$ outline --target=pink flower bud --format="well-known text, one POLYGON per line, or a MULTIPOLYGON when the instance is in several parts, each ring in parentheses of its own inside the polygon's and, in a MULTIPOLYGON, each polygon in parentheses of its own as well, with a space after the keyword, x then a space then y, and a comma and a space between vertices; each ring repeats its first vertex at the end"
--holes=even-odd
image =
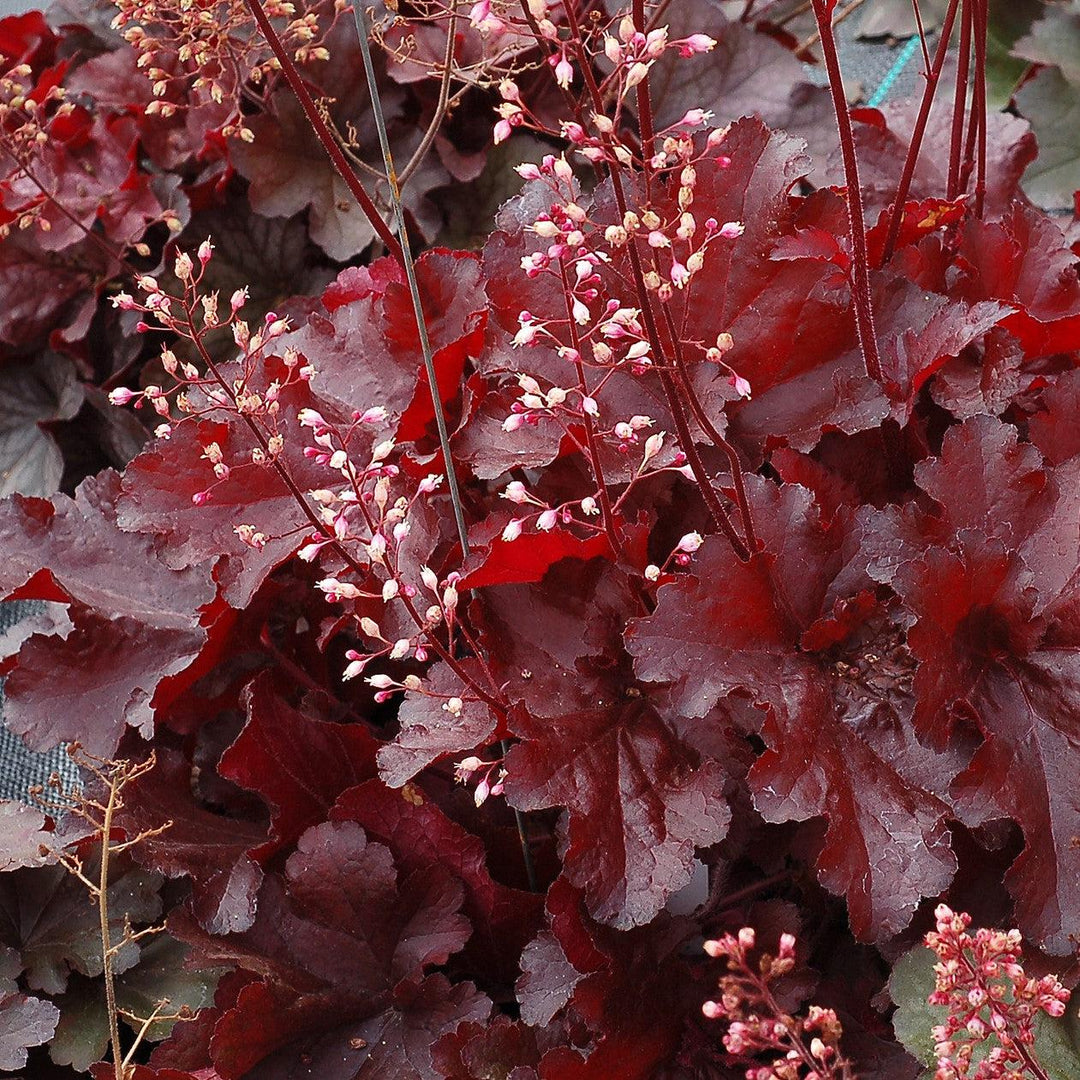
POLYGON ((539 531, 548 531, 556 526, 558 519, 558 515, 557 511, 553 509, 549 509, 540 514, 535 525, 539 531))
POLYGON ((505 542, 511 542, 519 538, 522 532, 522 525, 520 520, 514 519, 507 524, 502 533, 502 540, 505 542))
POLYGON ((479 0, 479 2, 473 4, 469 13, 469 17, 471 26, 478 29, 482 27, 491 14, 491 0, 479 0))
POLYGON ((698 532, 691 532, 682 537, 676 547, 677 551, 692 553, 700 549, 703 543, 703 538, 698 532))
POLYGON ((642 467, 646 464, 659 453, 663 446, 665 432, 658 432, 648 437, 645 444, 642 462, 642 467))
POLYGON ((355 659, 346 666, 342 674, 342 681, 348 681, 362 674, 366 666, 367 661, 363 659, 355 659))
POLYGON ((743 223, 730 221, 722 225, 718 234, 726 239, 733 239, 742 235, 745 230, 743 223))
POLYGON ((679 48, 680 54, 685 58, 695 54, 709 52, 716 46, 717 42, 706 34, 696 33, 681 41, 673 43, 679 48))
POLYGON ((744 378, 736 374, 732 374, 730 382, 740 397, 747 399, 751 399, 751 384, 744 378))
POLYGON ((557 61, 554 65, 556 81, 561 88, 568 89, 573 79, 574 70, 564 51, 558 56, 557 61))
POLYGON ((712 111, 699 108, 692 108, 687 111, 675 126, 696 126, 702 124, 713 116, 712 111))
POLYGON ((501 496, 516 504, 520 505, 530 501, 530 497, 524 484, 519 481, 512 481, 506 488, 501 496))
POLYGON ((143 396, 141 394, 125 387, 118 387, 111 391, 108 396, 110 403, 117 406, 125 405, 135 398, 143 396))
POLYGON ((575 146, 582 146, 587 140, 587 133, 581 125, 575 122, 570 122, 564 121, 560 126, 562 135, 575 146))

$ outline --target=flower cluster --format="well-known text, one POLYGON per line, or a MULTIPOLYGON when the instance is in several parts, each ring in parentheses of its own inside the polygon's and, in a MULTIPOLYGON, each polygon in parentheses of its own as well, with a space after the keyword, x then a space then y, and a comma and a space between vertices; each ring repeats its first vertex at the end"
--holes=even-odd
MULTIPOLYGON (((534 16, 533 30, 549 48, 548 62, 560 88, 567 91, 576 79, 574 60, 590 69, 586 79, 594 79, 590 67, 602 57, 608 72, 597 85, 595 97, 614 102, 612 115, 594 111, 587 128, 577 121, 563 120, 557 133, 524 102, 517 83, 507 79, 500 86, 502 101, 497 110, 499 118, 494 129, 495 143, 503 142, 518 127, 562 136, 572 143, 579 154, 594 164, 607 163, 628 166, 642 163, 641 148, 622 135, 623 111, 626 95, 645 80, 656 61, 669 50, 676 50, 683 57, 710 52, 717 41, 700 32, 681 39, 670 39, 666 25, 647 31, 637 29, 629 14, 615 20, 604 33, 584 32, 575 23, 565 39, 550 16, 546 0, 530 0, 529 7, 534 16)), ((699 126, 713 115, 705 109, 693 109, 667 130, 672 133, 699 126)), ((651 159, 654 168, 664 168, 668 163, 666 147, 664 153, 651 159)))
MULTIPOLYGON (((720 223, 709 217, 700 226, 691 209, 697 172, 691 159, 695 146, 689 139, 678 150, 688 161, 679 173, 678 211, 662 217, 655 210, 629 211, 614 225, 595 220, 583 204, 579 183, 564 156, 547 155, 540 164, 523 164, 516 169, 524 179, 542 184, 550 191, 550 208, 537 216, 528 229, 545 243, 543 247, 522 257, 521 269, 529 280, 547 276, 565 299, 565 317, 540 319, 527 309, 520 312, 513 346, 545 346, 556 349, 560 357, 575 365, 603 369, 600 383, 593 389, 579 381, 580 411, 594 417, 598 415, 597 397, 611 371, 624 369, 641 376, 657 362, 640 308, 606 293, 603 271, 629 243, 637 243, 645 254, 644 289, 662 302, 670 301, 678 290, 686 289, 704 266, 707 250, 715 243, 734 240, 744 232, 741 222, 720 223)), ((536 412, 550 409, 553 403, 522 382, 527 394, 503 427, 510 432, 536 412)), ((722 362, 733 341, 725 332, 703 355, 726 370, 741 395, 749 397, 750 385, 722 362)), ((555 405, 563 406, 567 392, 557 388, 555 405)))
POLYGON ((473 790, 474 804, 480 808, 489 797, 503 794, 507 771, 502 766, 502 758, 486 760, 471 754, 457 763, 455 767, 455 777, 459 782, 464 783, 475 780, 476 784, 473 790))
MULTIPOLYGON (((359 644, 345 652, 344 681, 360 677, 374 660, 428 662, 434 654, 452 663, 457 681, 451 690, 434 689, 416 673, 398 679, 382 672, 367 677, 379 703, 404 693, 433 698, 452 718, 493 692, 489 677, 478 694, 453 657, 463 635, 467 647, 475 647, 457 618, 459 573, 452 572, 441 579, 431 568, 403 555, 418 507, 440 490, 444 477, 433 473, 418 481, 409 478, 392 459, 396 442, 385 428, 390 418, 382 405, 354 411, 344 420, 329 418, 314 405, 305 405, 290 416, 283 407, 288 391, 297 390, 309 401, 313 366, 281 337, 289 332, 288 322, 269 312, 261 329, 254 332, 240 316, 247 297, 243 289, 230 297, 228 314, 221 314, 218 294, 201 290, 214 247, 207 239, 192 256, 182 250, 175 255, 174 274, 183 287, 175 296, 149 275, 138 279, 142 300, 121 292, 112 301, 117 308, 143 314, 138 331, 166 330, 191 343, 202 365, 179 359, 171 347, 162 349, 161 363, 174 385, 149 384, 140 390, 117 386, 108 396, 114 405, 151 406, 164 421, 155 429, 159 439, 170 439, 178 424, 194 419, 238 418, 251 438, 228 448, 215 440, 202 442, 209 483, 191 498, 196 507, 212 502, 218 486, 234 482, 245 468, 273 468, 302 504, 313 529, 300 543, 297 554, 302 562, 321 563, 325 574, 315 585, 327 602, 344 606, 342 625, 353 623, 359 644), (234 360, 215 359, 205 341, 207 333, 229 327, 238 352, 234 360), (298 458, 326 471, 325 483, 302 492, 290 472, 298 458), (310 431, 310 441, 288 458, 286 440, 310 431)), ((240 542, 257 551, 276 538, 257 523, 240 523, 233 528, 240 542)), ((483 788, 484 796, 502 791, 493 775, 483 788)))
POLYGON ((15 165, 14 171, 5 178, 0 177, 0 239, 8 236, 12 227, 26 229, 36 224, 41 231, 49 231, 52 223, 41 212, 50 200, 50 193, 38 178, 34 167, 45 147, 55 140, 62 140, 67 136, 63 126, 76 107, 66 100, 64 88, 53 77, 35 83, 30 64, 16 64, 0 75, 0 150, 6 159, 5 166, 15 165))
POLYGON ((727 934, 717 940, 706 941, 704 948, 709 956, 727 959, 727 973, 720 979, 718 999, 706 1001, 702 1007, 705 1017, 728 1022, 723 1042, 729 1054, 738 1059, 764 1061, 746 1068, 746 1080, 851 1080, 851 1066, 838 1050, 842 1029, 834 1010, 810 1006, 805 1018, 792 1017, 780 1007, 770 987, 775 981, 794 969, 796 940, 792 934, 782 933, 776 956, 762 952, 753 963, 750 957, 756 946, 755 929, 746 926, 735 935, 727 934))
POLYGON ((948 1018, 933 1031, 938 1059, 935 1080, 1033 1080, 1045 1076, 1030 1050, 1035 1039, 1035 1021, 1040 1013, 1060 1018, 1071 995, 1052 974, 1037 979, 1026 974, 1021 964, 1021 936, 1018 930, 1001 931, 979 928, 974 935, 968 933, 972 917, 941 904, 935 910, 936 930, 926 934, 925 942, 937 955, 935 989, 928 1001, 949 1010, 948 1018), (974 1064, 975 1049, 990 1038, 995 1043, 983 1059, 974 1064))
MULTIPOLYGON (((214 250, 209 238, 200 244, 194 257, 183 251, 176 253, 173 271, 182 289, 174 296, 150 274, 137 279, 141 300, 124 291, 113 296, 114 307, 144 315, 135 327, 140 334, 162 329, 190 342, 203 366, 179 358, 170 346, 163 347, 159 361, 174 385, 147 384, 140 391, 121 386, 110 391, 109 398, 113 405, 149 403, 164 421, 155 428, 156 437, 167 440, 173 433, 175 423, 189 417, 207 416, 222 408, 250 419, 259 442, 240 467, 265 466, 280 456, 285 442, 280 423, 280 394, 285 387, 309 380, 313 372, 294 350, 286 349, 283 357, 284 375, 257 392, 250 387, 257 368, 263 365, 274 342, 289 330, 288 320, 268 311, 262 326, 254 332, 240 314, 247 300, 247 288, 236 290, 230 297, 228 314, 222 312, 218 292, 202 292, 201 285, 214 250), (206 343, 208 333, 228 329, 238 350, 239 371, 230 381, 224 378, 206 343)), ((213 471, 215 482, 192 498, 199 505, 209 500, 214 486, 228 479, 235 467, 225 462, 220 447, 211 444, 204 454, 213 471)))
MULTIPOLYGON (((220 105, 228 102, 228 112, 220 128, 222 135, 252 141, 254 135, 245 120, 242 99, 246 85, 264 83, 280 66, 256 27, 247 0, 223 0, 194 4, 186 0, 114 0, 118 12, 112 24, 138 54, 138 65, 151 80, 155 100, 145 107, 148 115, 173 116, 180 107, 176 100, 208 101, 220 105), (173 86, 186 90, 173 100, 166 97, 173 86)), ((329 59, 317 10, 299 14, 291 0, 266 0, 261 4, 267 17, 285 23, 278 34, 298 63, 329 59)), ((335 4, 335 13, 344 9, 344 2, 335 4)))

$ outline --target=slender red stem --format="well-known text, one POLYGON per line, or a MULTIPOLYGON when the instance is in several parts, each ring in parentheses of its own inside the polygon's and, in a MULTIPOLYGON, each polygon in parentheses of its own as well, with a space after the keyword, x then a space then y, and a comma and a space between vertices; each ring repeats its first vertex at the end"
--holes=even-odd
MULTIPOLYGON (((270 452, 268 442, 250 414, 236 408, 237 414, 241 416, 266 456, 269 463, 315 531, 329 540, 330 545, 357 576, 363 576, 366 571, 333 534, 332 530, 315 514, 306 498, 280 460, 270 452)), ((507 707, 504 699, 494 696, 469 675, 437 637, 429 632, 428 641, 439 656, 474 693, 500 716, 505 716, 507 707)), ((236 407, 236 392, 233 386, 223 375, 205 346, 192 314, 188 309, 186 319, 190 333, 186 336, 192 341, 208 371, 236 407)), ((420 629, 426 625, 411 600, 403 592, 400 597, 410 616, 420 629)))
MULTIPOLYGON (((696 449, 677 382, 661 362, 657 370, 675 425, 680 444, 711 516, 730 541, 738 557, 746 562, 751 554, 729 518, 696 449)), ((645 286, 643 269, 636 245, 632 240, 627 246, 634 286, 651 350, 658 359, 672 356, 673 345, 663 340, 653 313, 651 296, 645 286)), ((584 47, 573 3, 568 3, 565 8, 569 24, 571 41, 575 43, 584 80, 595 110, 599 114, 603 112, 603 100, 584 47)), ((625 217, 628 206, 617 162, 612 162, 609 171, 620 217, 625 217)))
POLYGON ((958 183, 959 192, 967 192, 974 167, 976 146, 980 125, 980 117, 973 101, 969 116, 960 175, 958 183))
MULTIPOLYGON (((583 408, 583 419, 588 453, 598 492, 605 529, 614 552, 619 553, 621 549, 621 542, 614 517, 603 470, 592 417, 583 408)), ((581 357, 581 343, 572 310, 571 287, 565 263, 560 259, 560 268, 572 347, 575 354, 575 364, 579 391, 584 399, 588 394, 583 363, 581 357)))
MULTIPOLYGON (((648 75, 636 86, 636 96, 642 157, 646 164, 652 156, 654 149, 654 128, 648 75)), ((644 0, 632 0, 632 17, 636 31, 646 33, 647 26, 644 0)))
POLYGON ((948 48, 959 0, 950 0, 946 13, 931 70, 927 78, 918 115, 915 123, 893 205, 889 228, 882 256, 882 264, 886 263, 893 254, 903 218, 904 209, 920 151, 926 127, 948 48))
POLYGON ((975 216, 981 218, 983 214, 986 184, 987 97, 986 92, 986 55, 988 24, 988 0, 975 0, 974 19, 974 93, 972 107, 978 118, 979 125, 977 134, 975 195, 974 208, 975 216))
POLYGON ((742 466, 734 446, 720 434, 705 412, 690 379, 690 375, 682 353, 682 347, 669 309, 665 306, 663 310, 669 333, 674 343, 673 356, 686 398, 696 419, 717 448, 722 450, 728 458, 745 535, 745 543, 751 555, 758 550, 758 541, 746 490, 742 466))
POLYGON ((924 65, 924 72, 928 78, 931 71, 931 62, 928 49, 926 36, 920 8, 919 0, 912 0, 913 11, 916 22, 918 36, 919 36, 924 65))
POLYGON ((964 0, 962 4, 960 37, 953 107, 952 127, 950 142, 950 157, 947 187, 947 196, 950 200, 958 197, 960 193, 960 166, 964 137, 964 119, 967 105, 972 31, 972 12, 970 0, 964 0))
POLYGON ((819 31, 837 125, 844 167, 853 262, 851 283, 859 343, 868 376, 880 384, 883 380, 874 323, 864 216, 854 139, 831 22, 832 4, 827 0, 813 0, 813 8, 819 31))
POLYGON ((382 218, 325 122, 293 61, 258 0, 246 0, 247 5, 262 33, 278 61, 283 73, 298 101, 312 130, 330 158, 334 166, 381 241, 399 263, 403 262, 402 252, 397 239, 382 218))

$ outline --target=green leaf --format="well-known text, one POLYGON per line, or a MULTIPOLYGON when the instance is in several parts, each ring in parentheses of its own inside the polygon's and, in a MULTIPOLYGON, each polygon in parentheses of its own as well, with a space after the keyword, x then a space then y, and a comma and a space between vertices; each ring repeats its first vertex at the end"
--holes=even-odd
MULTIPOLYGON (((166 1014, 176 1014, 185 1008, 193 1014, 212 1003, 215 990, 224 969, 187 970, 184 965, 189 950, 186 945, 163 933, 143 946, 139 964, 117 980, 117 998, 120 1011, 142 1018, 148 1018, 159 1002, 167 998, 166 1014)), ((159 1041, 167 1037, 176 1021, 160 1021, 150 1025, 144 1037, 151 1041, 159 1041)), ((142 1025, 128 1018, 128 1023, 138 1030, 142 1025)))
MULTIPOLYGON (((935 985, 934 966, 937 958, 931 949, 917 946, 901 957, 895 965, 889 983, 890 996, 897 1006, 893 1019, 894 1033, 905 1049, 925 1065, 932 1067, 936 1065, 932 1028, 944 1021, 948 1014, 946 1007, 929 1005, 928 998, 935 985)), ((1052 1080, 1075 1080, 1080 1074, 1080 1027, 1075 1008, 1069 1006, 1063 1019, 1057 1019, 1041 1014, 1036 1023, 1036 1038, 1032 1049, 1035 1057, 1052 1080)), ((975 1047, 973 1062, 980 1062, 997 1043, 991 1037, 975 1047)))
POLYGON ((1017 42, 1030 34, 1037 15, 1047 9, 1039 0, 991 0, 987 38, 986 75, 988 108, 1001 109, 1007 107, 1021 78, 1030 66, 1030 58, 1020 51, 1017 42))
MULTIPOLYGON (((138 965, 117 978, 117 1003, 127 1025, 137 1032, 143 1026, 133 1018, 148 1018, 160 1001, 168 999, 167 1014, 176 1014, 186 1006, 192 1014, 212 1003, 214 992, 223 970, 188 970, 183 967, 189 948, 163 933, 142 947, 138 965)), ((102 981, 75 976, 71 979, 68 992, 54 1002, 60 1007, 60 1020, 49 1046, 50 1057, 56 1065, 69 1065, 81 1073, 103 1058, 108 1044, 108 1027, 102 981)), ((159 1041, 168 1036, 176 1022, 169 1020, 151 1024, 143 1037, 149 1041, 159 1041)))
POLYGON ((1023 181, 1024 190, 1032 200, 1044 208, 1072 208, 1073 194, 1080 186, 1080 87, 1066 79, 1057 67, 1046 67, 1016 93, 1015 100, 1018 110, 1030 123, 1037 139, 1039 151, 1037 160, 1028 168, 1023 181))

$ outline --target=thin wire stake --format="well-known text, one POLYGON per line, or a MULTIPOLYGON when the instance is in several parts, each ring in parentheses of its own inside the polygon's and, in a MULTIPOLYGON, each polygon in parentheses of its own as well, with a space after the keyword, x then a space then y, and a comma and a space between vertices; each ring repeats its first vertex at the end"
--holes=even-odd
MULTIPOLYGON (((438 387, 431 348, 401 202, 400 191, 391 151, 370 49, 368 24, 364 0, 354 0, 353 11, 373 113, 383 157, 385 171, 408 283, 437 426, 463 559, 469 557, 469 549, 459 488, 451 456, 447 426, 438 387)), ((537 892, 537 880, 524 815, 514 807, 514 814, 528 883, 531 891, 537 892)), ((507 740, 500 743, 504 759, 509 751, 507 740)))
POLYGON ((364 0, 354 0, 353 9, 372 109, 381 148, 398 238, 403 254, 403 264, 408 283, 437 426, 441 451, 444 459, 446 475, 463 559, 470 555, 459 487, 451 456, 447 426, 438 387, 432 353, 401 202, 400 191, 391 151, 370 49, 368 24, 364 0))

